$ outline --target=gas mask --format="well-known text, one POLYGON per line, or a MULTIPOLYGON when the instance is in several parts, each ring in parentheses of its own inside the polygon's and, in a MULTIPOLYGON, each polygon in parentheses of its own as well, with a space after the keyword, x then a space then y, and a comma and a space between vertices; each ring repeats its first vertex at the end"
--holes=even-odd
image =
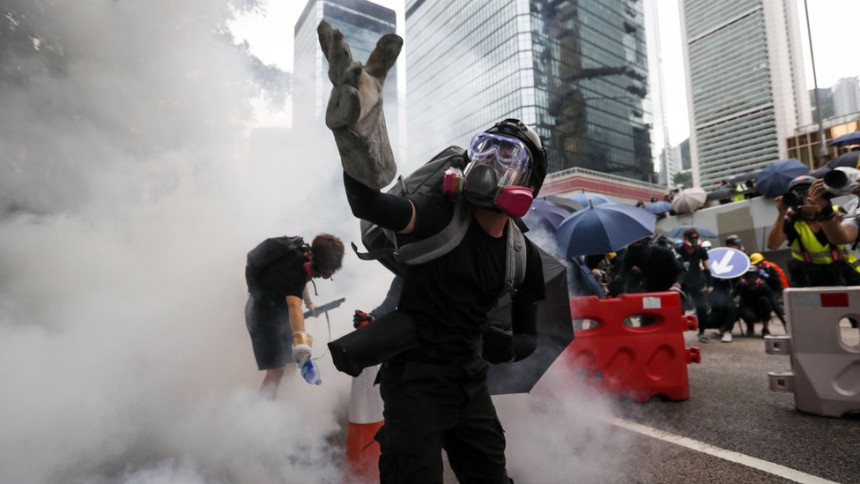
POLYGON ((521 217, 526 214, 533 200, 533 189, 522 185, 529 181, 531 156, 524 143, 515 137, 502 134, 484 132, 477 135, 473 138, 469 148, 470 161, 463 173, 452 167, 446 171, 443 181, 443 192, 449 195, 462 194, 467 201, 475 205, 500 211, 512 217, 521 217))

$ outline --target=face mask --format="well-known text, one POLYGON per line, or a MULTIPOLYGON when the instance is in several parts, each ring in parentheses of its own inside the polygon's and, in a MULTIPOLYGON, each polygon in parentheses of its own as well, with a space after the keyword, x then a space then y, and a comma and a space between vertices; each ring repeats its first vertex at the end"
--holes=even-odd
POLYGON ((533 200, 533 190, 517 184, 524 182, 530 161, 528 151, 522 141, 509 136, 487 133, 480 133, 473 138, 470 147, 470 163, 464 174, 455 169, 447 170, 443 179, 443 192, 449 195, 462 193, 465 199, 474 205, 498 210, 512 217, 521 217, 526 214, 533 200))
POLYGON ((470 167, 466 176, 456 169, 447 170, 443 179, 443 193, 452 196, 461 193, 468 202, 478 206, 499 210, 509 216, 517 218, 522 217, 527 213, 533 200, 533 193, 531 188, 516 185, 499 187, 498 177, 496 171, 491 165, 482 164, 470 167))

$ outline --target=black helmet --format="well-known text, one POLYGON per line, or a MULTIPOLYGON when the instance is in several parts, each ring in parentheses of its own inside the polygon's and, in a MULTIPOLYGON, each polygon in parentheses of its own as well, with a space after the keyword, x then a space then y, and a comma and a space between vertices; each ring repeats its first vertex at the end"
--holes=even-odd
POLYGON ((526 182, 529 185, 534 187, 533 193, 536 196, 540 190, 547 172, 547 155, 539 136, 533 129, 518 119, 508 118, 496 124, 485 132, 489 133, 498 133, 512 136, 520 140, 525 144, 531 155, 533 163, 531 165, 530 174, 526 182))
POLYGON ((742 246, 742 241, 740 237, 737 235, 733 234, 728 236, 727 236, 725 240, 725 245, 728 246, 742 246))
POLYGON ((800 175, 791 180, 788 185, 786 192, 792 192, 796 189, 808 189, 817 179, 810 175, 800 175))
POLYGON ((786 206, 793 208, 797 212, 806 200, 809 188, 816 180, 816 178, 810 175, 799 175, 790 181, 785 192, 782 197, 782 203, 786 206))

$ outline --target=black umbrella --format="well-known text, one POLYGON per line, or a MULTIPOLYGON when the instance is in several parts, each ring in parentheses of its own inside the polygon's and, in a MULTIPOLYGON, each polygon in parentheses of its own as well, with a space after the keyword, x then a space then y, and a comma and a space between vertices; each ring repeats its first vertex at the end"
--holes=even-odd
POLYGON ((856 150, 854 151, 850 151, 839 156, 831 160, 811 173, 811 175, 817 178, 821 178, 828 172, 837 167, 846 167, 857 168, 858 162, 860 162, 860 150, 856 150))
MULTIPOLYGON (((545 285, 545 299, 538 304, 537 321, 537 348, 533 354, 519 362, 491 365, 488 376, 489 392, 494 395, 503 394, 528 393, 552 364, 570 343, 574 337, 570 310, 566 267, 543 250, 538 248, 542 260, 545 285)), ((505 296, 497 308, 489 314, 490 324, 503 329, 510 330, 510 297, 505 296)))
POLYGON ((726 181, 731 185, 734 186, 738 184, 742 184, 750 180, 755 180, 758 170, 754 171, 750 171, 741 173, 733 176, 726 181))
POLYGON ((860 145, 860 131, 853 131, 855 132, 845 134, 840 136, 836 138, 831 142, 831 146, 859 145, 860 145))
POLYGON ((759 193, 768 198, 773 198, 783 195, 787 190, 788 185, 795 177, 809 174, 809 168, 802 162, 794 158, 778 160, 770 163, 761 170, 756 176, 756 188, 759 193))

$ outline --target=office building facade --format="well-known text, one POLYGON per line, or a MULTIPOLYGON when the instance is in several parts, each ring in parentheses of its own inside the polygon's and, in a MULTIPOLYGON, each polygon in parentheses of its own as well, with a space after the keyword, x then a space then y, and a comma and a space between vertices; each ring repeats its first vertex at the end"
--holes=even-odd
POLYGON ((651 135, 652 116, 647 82, 648 73, 642 0, 474 0, 467 2, 451 0, 407 0, 405 34, 408 148, 410 161, 423 162, 448 145, 466 146, 472 135, 507 117, 519 118, 537 129, 548 152, 550 173, 578 167, 645 181, 654 181, 651 135))
POLYGON ((687 69, 688 103, 692 113, 690 142, 694 185, 709 188, 717 187, 720 181, 742 173, 762 168, 772 161, 788 157, 785 141, 799 127, 810 123, 811 113, 805 82, 798 14, 795 0, 681 0, 681 13, 684 56, 687 69))
POLYGON ((833 106, 834 116, 842 116, 851 114, 860 111, 860 82, 858 82, 858 77, 840 78, 832 89, 833 106))
MULTIPOLYGON (((319 45, 317 30, 320 21, 325 20, 334 28, 342 32, 349 45, 354 60, 365 63, 380 37, 387 33, 396 33, 396 15, 394 11, 366 0, 309 0, 295 25, 293 84, 293 129, 300 132, 304 126, 324 126, 324 116, 332 85, 328 75, 328 64, 319 45)), ((396 67, 389 71, 384 84, 384 111, 392 146, 397 147, 398 106, 397 71, 396 67)))

